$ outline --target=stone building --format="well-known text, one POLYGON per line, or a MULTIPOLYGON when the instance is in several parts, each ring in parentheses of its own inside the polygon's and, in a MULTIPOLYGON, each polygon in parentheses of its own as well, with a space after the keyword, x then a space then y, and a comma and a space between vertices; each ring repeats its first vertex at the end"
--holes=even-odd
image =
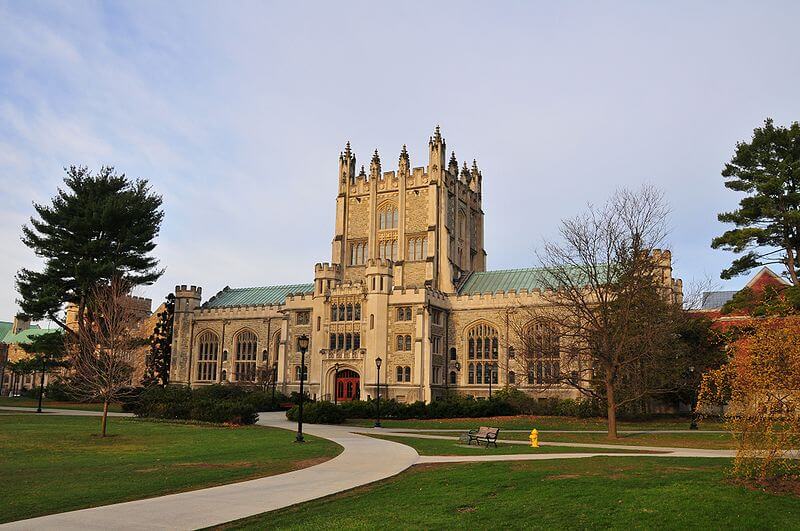
MULTIPOLYGON (((297 390, 302 375, 298 339, 305 334, 311 339, 306 359, 308 393, 319 398, 345 400, 376 395, 377 358, 382 359, 380 378, 382 395, 402 401, 433 400, 448 389, 477 397, 488 395, 490 386, 512 385, 540 396, 577 396, 571 388, 548 386, 547 375, 558 367, 559 353, 546 355, 523 375, 514 364, 514 347, 509 330, 509 314, 522 305, 543 304, 534 269, 486 271, 482 201, 482 174, 476 162, 459 166, 454 153, 447 159, 445 141, 437 128, 430 139, 427 167, 412 167, 405 146, 401 149, 397 171, 384 172, 376 150, 367 169, 357 169, 356 158, 348 143, 339 158, 338 183, 331 261, 315 264, 313 283, 249 288, 226 288, 204 302, 201 287, 177 285, 171 380, 196 386, 219 382, 251 382, 275 366, 278 388, 286 392, 297 390)), ((666 250, 658 255, 670 291, 679 286, 672 278, 670 253, 666 250)))
MULTIPOLYGON (((0 396, 7 396, 36 388, 39 384, 39 376, 33 373, 18 374, 7 369, 9 363, 29 358, 30 354, 24 350, 23 345, 30 344, 35 336, 55 331, 42 328, 36 324, 32 324, 27 317, 18 315, 11 321, 0 321, 0 396)), ((49 378, 49 374, 45 374, 45 385, 49 378)))

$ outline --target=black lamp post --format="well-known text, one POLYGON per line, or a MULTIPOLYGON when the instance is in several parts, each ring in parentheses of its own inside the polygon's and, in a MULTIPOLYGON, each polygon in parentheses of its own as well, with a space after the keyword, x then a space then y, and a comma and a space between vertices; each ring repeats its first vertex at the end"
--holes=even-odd
POLYGON ((302 430, 304 397, 304 381, 306 376, 305 365, 305 354, 307 351, 309 344, 309 339, 307 335, 303 335, 298 338, 298 346, 301 352, 300 383, 299 411, 298 422, 298 430, 295 442, 303 443, 304 441, 302 430))
POLYGON ((338 376, 339 368, 340 366, 338 362, 334 365, 335 374, 334 375, 334 404, 337 405, 338 403, 338 376))
POLYGON ((382 427, 380 420, 380 371, 382 360, 379 356, 375 361, 377 370, 377 397, 376 420, 373 427, 379 428, 382 427))
POLYGON ((694 376, 695 368, 694 366, 690 366, 688 370, 690 375, 691 397, 690 401, 691 413, 691 420, 689 430, 697 430, 698 428, 695 410, 697 405, 697 392, 694 386, 695 382, 694 376))
POLYGON ((492 393, 492 384, 495 371, 495 366, 494 362, 490 362, 488 365, 489 373, 489 399, 491 399, 492 393))
POLYGON ((275 361, 272 368, 273 370, 273 375, 272 380, 273 378, 272 393, 272 406, 275 407, 275 398, 277 381, 278 369, 278 363, 279 362, 275 361))
POLYGON ((38 402, 37 413, 42 413, 42 406, 43 392, 45 373, 45 360, 42 356, 42 361, 41 370, 39 390, 38 397, 38 402))

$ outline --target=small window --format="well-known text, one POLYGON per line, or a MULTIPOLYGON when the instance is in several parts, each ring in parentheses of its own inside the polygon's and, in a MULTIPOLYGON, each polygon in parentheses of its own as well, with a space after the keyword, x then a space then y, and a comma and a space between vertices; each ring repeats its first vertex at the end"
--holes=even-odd
POLYGON ((403 367, 399 366, 397 368, 396 382, 402 382, 404 373, 403 372, 403 367))
POLYGON ((457 360, 457 352, 455 347, 451 347, 450 350, 450 360, 453 361, 457 360))
POLYGON ((374 314, 370 314, 370 323, 369 325, 370 329, 374 329, 374 314))
POLYGON ((508 374, 508 383, 511 385, 515 385, 516 383, 516 376, 514 371, 510 371, 508 374))
POLYGON ((405 369, 405 380, 406 382, 410 382, 411 380, 411 368, 408 366, 406 366, 405 369))
POLYGON ((319 331, 321 330, 321 318, 319 315, 317 318, 317 324, 316 328, 318 332, 319 331))
POLYGON ((404 350, 404 340, 403 336, 399 335, 396 338, 396 350, 400 351, 404 350))
POLYGON ((411 351, 412 349, 412 340, 410 335, 406 335, 405 338, 405 350, 407 351, 411 351))
POLYGON ((353 336, 353 349, 359 349, 360 347, 360 333, 354 333, 353 336))
POLYGON ((452 386, 453 385, 457 383, 457 375, 455 371, 451 371, 449 377, 449 382, 452 386))
POLYGON ((346 320, 348 321, 352 321, 353 319, 353 308, 352 304, 348 304, 346 307, 346 320))
POLYGON ((361 320, 361 305, 357 302, 354 306, 354 320, 359 321, 361 320))
POLYGON ((513 359, 515 356, 515 350, 513 346, 509 346, 508 349, 508 358, 509 358, 513 359))

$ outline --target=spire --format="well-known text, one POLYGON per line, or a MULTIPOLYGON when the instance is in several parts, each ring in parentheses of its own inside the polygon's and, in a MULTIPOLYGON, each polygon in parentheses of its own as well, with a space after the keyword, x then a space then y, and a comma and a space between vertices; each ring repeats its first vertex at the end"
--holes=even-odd
POLYGON ((465 160, 461 172, 461 177, 465 182, 469 183, 472 179, 472 177, 467 166, 467 164, 465 160))
POLYGON ((399 168, 401 172, 407 173, 410 165, 409 155, 405 144, 403 144, 401 152, 399 158, 399 168))
POLYGON ((377 148, 373 155, 370 166, 370 178, 380 178, 381 174, 381 166, 379 154, 377 148))
POLYGON ((440 127, 438 124, 435 128, 434 133, 432 137, 430 137, 429 144, 430 146, 439 145, 444 145, 444 140, 441 135, 440 127))
POLYGON ((458 175, 458 166, 456 156, 454 151, 452 151, 448 166, 448 172, 455 177, 459 176, 458 175))
POLYGON ((366 177, 365 167, 362 163, 361 168, 359 173, 359 177, 367 178, 366 177))
POLYGON ((345 153, 344 151, 345 156, 349 158, 351 155, 351 146, 350 141, 347 141, 346 144, 345 149, 345 153))

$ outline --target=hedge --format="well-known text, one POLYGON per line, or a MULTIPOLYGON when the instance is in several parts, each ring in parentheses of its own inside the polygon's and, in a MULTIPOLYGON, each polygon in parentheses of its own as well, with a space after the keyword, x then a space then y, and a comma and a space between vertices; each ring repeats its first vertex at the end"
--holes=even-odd
POLYGON ((242 425, 255 423, 258 417, 257 412, 279 410, 279 404, 286 401, 286 397, 278 392, 273 403, 271 392, 249 389, 234 385, 217 384, 194 389, 184 386, 151 387, 137 390, 123 402, 123 410, 135 413, 137 417, 191 420, 242 425))

